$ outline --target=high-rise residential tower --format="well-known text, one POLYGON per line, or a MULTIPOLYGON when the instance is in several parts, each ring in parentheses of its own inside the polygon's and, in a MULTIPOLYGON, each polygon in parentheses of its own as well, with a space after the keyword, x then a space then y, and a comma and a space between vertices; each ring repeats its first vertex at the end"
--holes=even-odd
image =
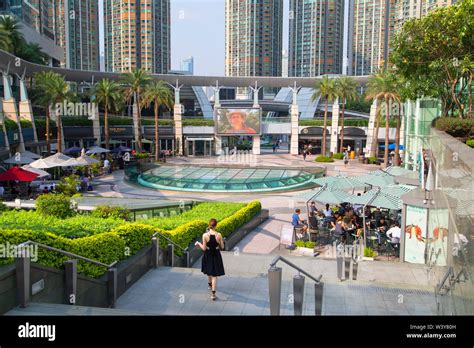
POLYGON ((289 29, 289 76, 314 76, 326 74, 340 74, 342 70, 343 48, 344 10, 344 1, 338 0, 290 0, 289 29))
POLYGON ((54 19, 51 23, 53 24, 52 30, 56 32, 55 38, 58 45, 64 48, 65 55, 62 65, 67 68, 82 70, 100 70, 99 53, 99 33, 98 0, 54 0, 55 4, 53 13, 54 19))
POLYGON ((386 65, 388 58, 390 35, 393 28, 393 12, 392 8, 394 0, 351 0, 352 28, 352 56, 351 54, 352 63, 349 69, 349 75, 370 75, 386 65))
POLYGON ((283 7, 283 0, 226 0, 225 19, 225 73, 229 76, 281 76, 282 70, 282 47, 283 7))
POLYGON ((187 72, 192 75, 193 73, 194 75, 194 58, 191 56, 181 61, 180 68, 181 71, 183 71, 187 72))
POLYGON ((104 27, 105 67, 106 71, 125 72, 135 68, 140 68, 153 73, 167 73, 170 69, 170 0, 105 0, 104 13, 104 27))

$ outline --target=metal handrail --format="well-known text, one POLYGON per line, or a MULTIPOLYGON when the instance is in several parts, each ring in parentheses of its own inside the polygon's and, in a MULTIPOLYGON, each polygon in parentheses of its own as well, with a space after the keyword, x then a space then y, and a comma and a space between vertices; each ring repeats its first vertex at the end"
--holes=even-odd
POLYGON ((105 267, 109 269, 113 267, 119 261, 115 261, 109 265, 105 264, 101 262, 90 259, 82 256, 49 246, 29 240, 29 241, 20 244, 16 246, 17 249, 22 248, 28 245, 32 244, 36 245, 41 248, 56 252, 66 255, 66 256, 78 259, 95 264, 96 265, 105 267))
POLYGON ((184 252, 188 251, 188 248, 184 248, 182 247, 178 244, 167 237, 159 232, 155 232, 152 237, 152 238, 158 235, 166 240, 175 246, 176 246, 184 252))
POLYGON ((271 268, 275 267, 278 262, 281 261, 285 263, 291 267, 297 270, 298 272, 303 274, 314 281, 318 284, 321 282, 322 274, 320 275, 316 278, 311 275, 297 266, 292 263, 285 258, 281 256, 278 256, 273 259, 273 260, 270 264, 271 268))

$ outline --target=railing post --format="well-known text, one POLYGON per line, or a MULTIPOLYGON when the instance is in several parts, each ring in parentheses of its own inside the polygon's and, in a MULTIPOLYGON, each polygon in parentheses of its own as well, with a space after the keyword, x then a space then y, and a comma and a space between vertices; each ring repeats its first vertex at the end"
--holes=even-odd
POLYGON ((152 264, 153 268, 157 269, 159 262, 159 240, 157 237, 153 237, 152 240, 152 264))
MULTIPOLYGON (((346 257, 345 253, 345 249, 344 251, 344 266, 345 280, 349 280, 350 278, 350 269, 352 257, 346 257)), ((350 246, 348 246, 349 250, 349 253, 352 253, 352 247, 350 246)))
POLYGON ((336 253, 337 273, 337 277, 341 282, 342 280, 343 274, 343 270, 344 252, 344 248, 342 243, 336 246, 336 253))
POLYGON ((25 308, 29 305, 31 294, 30 290, 31 286, 30 271, 30 259, 28 251, 24 249, 20 249, 18 253, 15 261, 16 265, 16 273, 17 291, 18 301, 21 308, 25 308))
POLYGON ((169 260, 169 265, 170 267, 174 267, 174 245, 170 243, 171 244, 168 244, 167 248, 169 260))
POLYGON ((76 304, 77 296, 77 260, 73 259, 74 260, 69 260, 64 263, 65 269, 65 279, 66 299, 66 303, 72 305, 76 304))
POLYGON ((324 289, 324 285, 321 281, 320 283, 315 283, 315 309, 315 315, 317 316, 321 316, 322 314, 323 295, 324 289))
POLYGON ((352 280, 357 280, 358 264, 358 259, 357 257, 352 259, 352 280))
POLYGON ((280 316, 281 292, 282 268, 273 266, 272 266, 268 271, 268 283, 269 289, 270 311, 270 315, 280 316))
POLYGON ((189 268, 191 267, 190 262, 190 253, 187 247, 184 252, 185 260, 185 267, 189 268))
POLYGON ((109 305, 111 308, 115 308, 116 301, 117 297, 117 270, 116 268, 112 268, 107 271, 107 283, 108 297, 109 305))
POLYGON ((293 277, 293 291, 294 299, 293 297, 294 305, 294 315, 297 316, 301 316, 303 313, 304 290, 305 277, 299 274, 293 277))

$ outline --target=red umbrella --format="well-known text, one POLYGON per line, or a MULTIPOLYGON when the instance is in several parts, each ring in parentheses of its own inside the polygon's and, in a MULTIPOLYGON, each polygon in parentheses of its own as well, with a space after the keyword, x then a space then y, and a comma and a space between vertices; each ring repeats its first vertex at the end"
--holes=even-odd
POLYGON ((39 174, 28 171, 18 167, 14 167, 1 174, 0 175, 0 181, 11 181, 30 182, 32 181, 39 176, 39 174))

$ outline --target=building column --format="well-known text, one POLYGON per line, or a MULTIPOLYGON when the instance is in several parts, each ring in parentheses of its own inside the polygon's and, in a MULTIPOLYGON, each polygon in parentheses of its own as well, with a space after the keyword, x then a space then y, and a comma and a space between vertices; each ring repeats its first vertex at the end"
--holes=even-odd
MULTIPOLYGON (((217 80, 215 88, 213 85, 214 93, 214 113, 213 118, 214 116, 214 122, 216 122, 216 109, 221 107, 220 106, 220 95, 219 95, 221 87, 220 88, 219 84, 217 80)), ((222 136, 216 135, 215 136, 215 154, 218 156, 222 155, 222 136)))
POLYGON ((413 103, 411 100, 407 100, 405 104, 406 106, 404 117, 404 166, 407 170, 411 162, 410 155, 412 152, 412 141, 411 134, 412 136, 412 131, 410 127, 411 120, 413 116, 413 103))
POLYGON ((5 124, 5 118, 3 112, 3 98, 0 98, 0 122, 4 136, 5 149, 9 151, 10 149, 8 135, 5 124))
POLYGON ((339 122, 339 99, 337 98, 336 97, 333 105, 332 108, 331 132, 330 143, 330 150, 333 154, 338 152, 338 144, 339 122))
POLYGON ((290 108, 291 126, 290 150, 290 154, 293 155, 298 155, 299 153, 299 108, 297 104, 292 104, 290 108))
POLYGON ((31 122, 33 131, 34 142, 38 144, 38 139, 35 121, 33 116, 31 100, 29 99, 25 82, 24 78, 20 78, 20 92, 19 113, 20 119, 25 119, 31 122))
POLYGON ((183 154, 183 138, 182 117, 182 104, 178 103, 177 105, 175 102, 174 109, 174 116, 175 134, 177 155, 180 156, 184 155, 183 154))
POLYGON ((99 106, 95 101, 95 97, 93 94, 90 99, 93 104, 94 102, 93 114, 88 117, 92 120, 93 130, 93 136, 96 140, 98 146, 101 146, 101 141, 102 141, 101 137, 100 118, 99 110, 99 106))
POLYGON ((293 87, 290 88, 293 93, 292 103, 290 107, 291 128, 290 149, 290 155, 299 155, 299 108, 297 100, 297 97, 299 89, 296 85, 296 81, 293 87))
MULTIPOLYGON (((375 155, 373 143, 374 141, 375 123, 377 115, 377 110, 378 106, 377 99, 374 99, 372 104, 371 106, 368 126, 367 133, 366 147, 364 152, 367 158, 368 157, 374 157, 375 155)), ((377 138, 377 142, 378 144, 378 140, 377 138)))
POLYGON ((23 135, 20 120, 16 103, 15 98, 14 100, 11 85, 10 77, 6 72, 2 72, 3 79, 4 93, 4 97, 2 102, 3 106, 3 112, 5 117, 12 120, 17 123, 19 136, 19 141, 20 139, 18 150, 20 152, 24 152, 25 150, 23 135))

